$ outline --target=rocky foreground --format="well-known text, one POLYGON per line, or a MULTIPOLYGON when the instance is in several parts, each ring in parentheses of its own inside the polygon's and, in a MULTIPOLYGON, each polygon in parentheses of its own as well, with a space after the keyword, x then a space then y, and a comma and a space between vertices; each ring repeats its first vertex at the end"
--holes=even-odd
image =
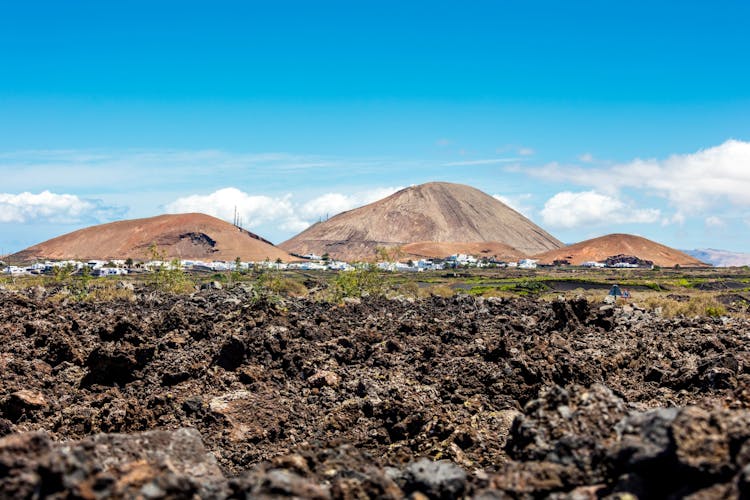
POLYGON ((420 301, 368 299, 339 306, 302 300, 254 301, 248 289, 206 290, 191 296, 172 296, 140 291, 135 302, 63 302, 50 300, 41 288, 24 294, 0 289, 0 498, 100 498, 104 497, 239 498, 288 495, 309 498, 426 498, 590 498, 739 497, 750 493, 750 322, 728 319, 663 319, 634 307, 591 306, 584 300, 551 303, 509 299, 435 298, 420 301))

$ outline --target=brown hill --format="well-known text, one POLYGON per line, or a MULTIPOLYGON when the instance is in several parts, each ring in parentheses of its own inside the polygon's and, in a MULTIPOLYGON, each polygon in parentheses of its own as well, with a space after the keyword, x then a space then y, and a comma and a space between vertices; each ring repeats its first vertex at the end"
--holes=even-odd
POLYGON ((324 222, 317 223, 293 238, 278 246, 291 253, 302 254, 312 253, 319 254, 327 253, 336 258, 347 260, 370 260, 374 258, 376 246, 394 247, 417 242, 499 242, 514 248, 524 255, 530 255, 561 247, 562 243, 520 214, 496 199, 470 186, 440 182, 433 182, 404 189, 386 198, 365 206, 339 214, 324 222))
POLYGON ((141 260, 151 258, 149 247, 154 243, 170 258, 205 260, 233 260, 238 256, 244 261, 256 261, 281 259, 285 261, 294 260, 290 255, 258 236, 224 221, 205 214, 189 213, 120 221, 89 227, 60 236, 28 248, 8 257, 12 262, 26 262, 43 259, 93 259, 102 260, 131 258, 141 260))
POLYGON ((656 265, 667 267, 678 265, 685 267, 706 267, 706 264, 682 252, 639 236, 624 234, 611 234, 578 243, 562 248, 546 252, 535 256, 541 264, 549 264, 556 260, 567 260, 573 265, 579 265, 584 262, 593 261, 601 262, 609 257, 622 254, 632 256, 651 261, 656 265))
POLYGON ((499 242, 416 242, 406 244, 401 247, 402 252, 409 257, 428 258, 442 258, 456 254, 466 254, 481 258, 481 257, 494 258, 506 261, 515 261, 525 257, 522 253, 510 246, 499 242))

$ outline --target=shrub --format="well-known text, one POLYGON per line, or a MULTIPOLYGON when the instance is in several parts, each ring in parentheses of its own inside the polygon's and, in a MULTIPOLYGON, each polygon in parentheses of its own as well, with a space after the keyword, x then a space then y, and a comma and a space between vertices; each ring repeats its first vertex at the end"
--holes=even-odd
MULTIPOLYGON (((189 275, 182 270, 179 259, 173 259, 168 265, 160 265, 152 272, 152 285, 158 290, 173 293, 189 293, 195 291, 195 284, 189 275)), ((156 257, 154 260, 159 260, 164 262, 164 254, 158 253, 158 250, 154 250, 156 257)))
POLYGON ((119 287, 115 281, 109 280, 105 280, 104 282, 91 288, 85 300, 98 301, 111 301, 120 300, 135 301, 135 292, 129 288, 119 287))
POLYGON ((454 296, 455 292, 454 290, 448 286, 444 285, 436 285, 429 288, 428 291, 430 295, 439 297, 448 298, 454 296))
POLYGON ((339 272, 333 280, 330 287, 331 297, 334 301, 339 301, 346 297, 361 297, 365 295, 376 296, 384 295, 386 287, 386 281, 383 273, 374 266, 370 264, 361 264, 356 266, 353 270, 339 272))
POLYGON ((514 285, 513 291, 517 292, 518 294, 523 296, 528 295, 537 295, 549 290, 549 288, 546 284, 541 281, 533 280, 523 280, 514 285))
POLYGON ((644 306, 651 309, 660 309, 662 316, 669 318, 679 316, 693 317, 698 316, 718 317, 728 314, 725 306, 718 301, 714 295, 705 293, 691 296, 687 301, 679 301, 659 295, 653 295, 645 298, 641 301, 644 306))
POLYGON ((300 282, 291 278, 287 278, 279 277, 271 284, 270 288, 273 292, 287 296, 302 297, 306 296, 308 293, 308 289, 300 282))
POLYGON ((284 278, 278 270, 264 267, 257 270, 257 274, 255 278, 249 285, 249 289, 251 293, 251 302, 266 302, 274 304, 281 302, 282 296, 293 296, 300 297, 308 295, 308 291, 304 284, 292 278, 284 278))
POLYGON ((705 315, 711 317, 719 317, 727 314, 727 312, 724 306, 720 305, 713 305, 705 307, 705 315))
POLYGON ((409 281, 404 283, 399 286, 398 291, 405 296, 417 298, 420 294, 420 287, 415 281, 409 281))

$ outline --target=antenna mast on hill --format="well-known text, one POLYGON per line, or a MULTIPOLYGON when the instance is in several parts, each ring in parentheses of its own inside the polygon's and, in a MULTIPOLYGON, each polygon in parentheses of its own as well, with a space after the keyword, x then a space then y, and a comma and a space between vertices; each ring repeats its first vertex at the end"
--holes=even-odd
POLYGON ((234 216, 233 225, 239 229, 240 230, 242 230, 242 219, 237 210, 237 206, 235 204, 234 211, 234 216))

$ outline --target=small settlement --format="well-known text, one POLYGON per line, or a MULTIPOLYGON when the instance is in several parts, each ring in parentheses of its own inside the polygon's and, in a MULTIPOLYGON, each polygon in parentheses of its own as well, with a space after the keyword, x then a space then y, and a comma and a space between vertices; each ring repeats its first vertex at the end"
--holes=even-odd
MULTIPOLYGON (((320 271, 348 271, 356 268, 359 264, 335 260, 325 256, 309 254, 297 256, 299 261, 287 263, 266 260, 258 262, 180 260, 166 261, 154 260, 142 262, 133 262, 129 260, 115 259, 106 261, 96 260, 83 261, 73 260, 37 262, 28 266, 5 265, 0 261, 0 268, 5 275, 30 275, 55 274, 56 270, 64 269, 73 274, 82 273, 85 267, 93 277, 103 277, 148 272, 158 268, 169 269, 179 266, 182 270, 196 272, 225 272, 229 271, 259 269, 320 271)), ((538 267, 549 267, 568 266, 567 262, 556 262, 551 266, 541 266, 535 259, 522 259, 518 261, 502 261, 491 258, 480 258, 465 254, 454 254, 441 259, 423 259, 403 261, 382 261, 375 264, 379 270, 390 272, 418 272, 464 268, 505 268, 534 269, 538 267)), ((592 268, 653 268, 653 263, 630 256, 618 255, 607 258, 604 262, 584 262, 580 266, 592 268)))

